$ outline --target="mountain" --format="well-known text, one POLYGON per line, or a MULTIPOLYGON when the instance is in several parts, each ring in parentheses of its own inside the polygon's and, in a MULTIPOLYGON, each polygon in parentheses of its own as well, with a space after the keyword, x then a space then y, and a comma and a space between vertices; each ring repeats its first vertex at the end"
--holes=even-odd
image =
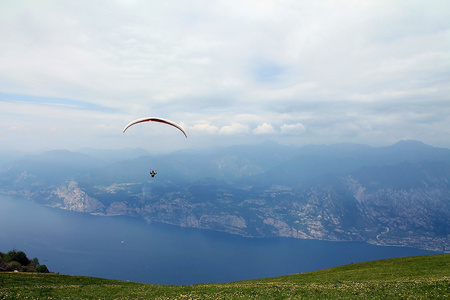
POLYGON ((108 163, 113 163, 121 161, 125 158, 129 159, 144 156, 151 155, 147 150, 140 148, 131 148, 115 150, 102 149, 84 148, 78 151, 79 152, 108 163))
POLYGON ((153 156, 144 151, 107 151, 104 156, 100 150, 78 153, 61 150, 23 157, 6 164, 0 169, 0 192, 23 195, 48 206, 100 215, 130 215, 144 218, 149 221, 173 224, 181 226, 222 231, 249 237, 282 237, 344 241, 365 241, 373 244, 407 246, 449 252, 450 220, 450 150, 431 146, 415 141, 401 141, 388 147, 372 147, 354 144, 312 145, 299 148, 268 143, 250 146, 238 146, 205 151, 182 151, 170 154, 153 156), (150 168, 157 169, 158 175, 152 179, 148 173, 150 168))

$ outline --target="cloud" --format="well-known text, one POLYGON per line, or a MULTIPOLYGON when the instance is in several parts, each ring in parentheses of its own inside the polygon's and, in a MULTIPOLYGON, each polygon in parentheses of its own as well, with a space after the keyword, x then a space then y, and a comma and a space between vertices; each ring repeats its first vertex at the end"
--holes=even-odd
POLYGON ((275 133, 275 131, 272 125, 268 123, 263 123, 253 130, 253 133, 258 134, 271 134, 275 133))
POLYGON ((247 133, 250 130, 248 125, 237 123, 232 123, 231 125, 223 126, 224 127, 220 128, 219 133, 225 135, 230 135, 247 133))
MULTIPOLYGON (((450 128, 450 71, 450 49, 448 43, 450 28, 450 2, 444 0, 420 1, 257 1, 192 1, 188 3, 155 1, 100 1, 90 2, 49 0, 44 3, 18 1, 0 4, 0 38, 4 47, 0 47, 0 99, 14 102, 0 101, 0 125, 11 121, 19 128, 53 127, 52 121, 68 136, 79 137, 73 144, 94 147, 96 133, 102 137, 101 147, 120 147, 113 129, 109 136, 103 125, 121 129, 130 119, 146 116, 159 116, 174 120, 196 133, 196 145, 212 143, 212 135, 219 134, 230 144, 271 139, 295 143, 327 143, 331 141, 389 143, 397 137, 406 136, 450 148, 450 133, 443 128, 450 128), (75 127, 92 125, 89 134, 93 137, 78 135, 75 127), (389 127, 379 123, 388 115, 389 127), (299 134, 303 135, 301 141, 294 137, 299 134)), ((42 137, 24 134, 8 135, 8 143, 20 145, 26 140, 37 146, 42 140, 65 145, 63 134, 56 139, 42 137)))
POLYGON ((190 126, 190 130, 209 134, 214 134, 218 132, 219 131, 218 127, 215 126, 210 124, 204 123, 202 124, 197 124, 191 127, 190 126))
POLYGON ((6 94, 0 93, 0 102, 13 102, 27 104, 32 105, 53 106, 57 106, 64 107, 68 109, 72 109, 90 111, 107 111, 114 112, 114 109, 107 107, 102 106, 92 102, 88 102, 69 99, 65 99, 44 97, 36 97, 24 95, 18 95, 6 94))
POLYGON ((303 134, 306 130, 305 126, 303 124, 299 123, 295 124, 284 124, 280 127, 281 133, 291 135, 296 135, 303 134))

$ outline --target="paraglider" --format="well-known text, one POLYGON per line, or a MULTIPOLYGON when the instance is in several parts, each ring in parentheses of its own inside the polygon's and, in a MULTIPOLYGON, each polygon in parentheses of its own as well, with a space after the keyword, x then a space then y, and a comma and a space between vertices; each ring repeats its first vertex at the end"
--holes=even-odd
MULTIPOLYGON (((129 128, 134 125, 145 122, 157 122, 165 124, 170 125, 180 130, 184 135, 187 139, 187 135, 184 129, 178 124, 172 121, 166 119, 154 117, 145 117, 147 118, 143 118, 137 119, 127 124, 123 130, 123 134, 129 128)), ((152 178, 158 173, 154 170, 151 170, 150 174, 152 178)))
POLYGON ((123 133, 130 127, 136 124, 137 124, 145 122, 149 122, 154 121, 152 122, 157 122, 170 125, 180 130, 185 136, 187 139, 187 135, 184 129, 178 124, 172 121, 166 119, 154 117, 146 117, 148 118, 143 118, 137 119, 133 121, 126 125, 124 129, 123 128, 123 133))

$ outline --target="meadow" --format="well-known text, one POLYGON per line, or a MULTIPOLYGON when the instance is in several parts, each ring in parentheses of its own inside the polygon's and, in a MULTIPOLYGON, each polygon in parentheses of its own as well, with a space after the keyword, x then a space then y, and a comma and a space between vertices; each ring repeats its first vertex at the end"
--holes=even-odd
POLYGON ((450 254, 438 255, 417 256, 388 259, 353 264, 312 272, 278 277, 228 283, 209 283, 193 285, 154 285, 89 277, 52 274, 0 272, 0 300, 13 299, 368 299, 450 299, 450 254))

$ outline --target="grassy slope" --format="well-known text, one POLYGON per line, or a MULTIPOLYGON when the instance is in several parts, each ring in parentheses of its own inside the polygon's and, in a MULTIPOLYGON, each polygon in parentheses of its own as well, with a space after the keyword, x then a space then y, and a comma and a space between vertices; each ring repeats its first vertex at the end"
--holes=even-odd
POLYGON ((297 299, 301 298, 310 299, 347 299, 351 298, 390 299, 450 299, 450 254, 436 255, 390 259, 349 265, 313 272, 279 277, 230 283, 204 284, 184 286, 153 285, 86 277, 51 274, 21 273, 0 273, 0 299, 297 299))

